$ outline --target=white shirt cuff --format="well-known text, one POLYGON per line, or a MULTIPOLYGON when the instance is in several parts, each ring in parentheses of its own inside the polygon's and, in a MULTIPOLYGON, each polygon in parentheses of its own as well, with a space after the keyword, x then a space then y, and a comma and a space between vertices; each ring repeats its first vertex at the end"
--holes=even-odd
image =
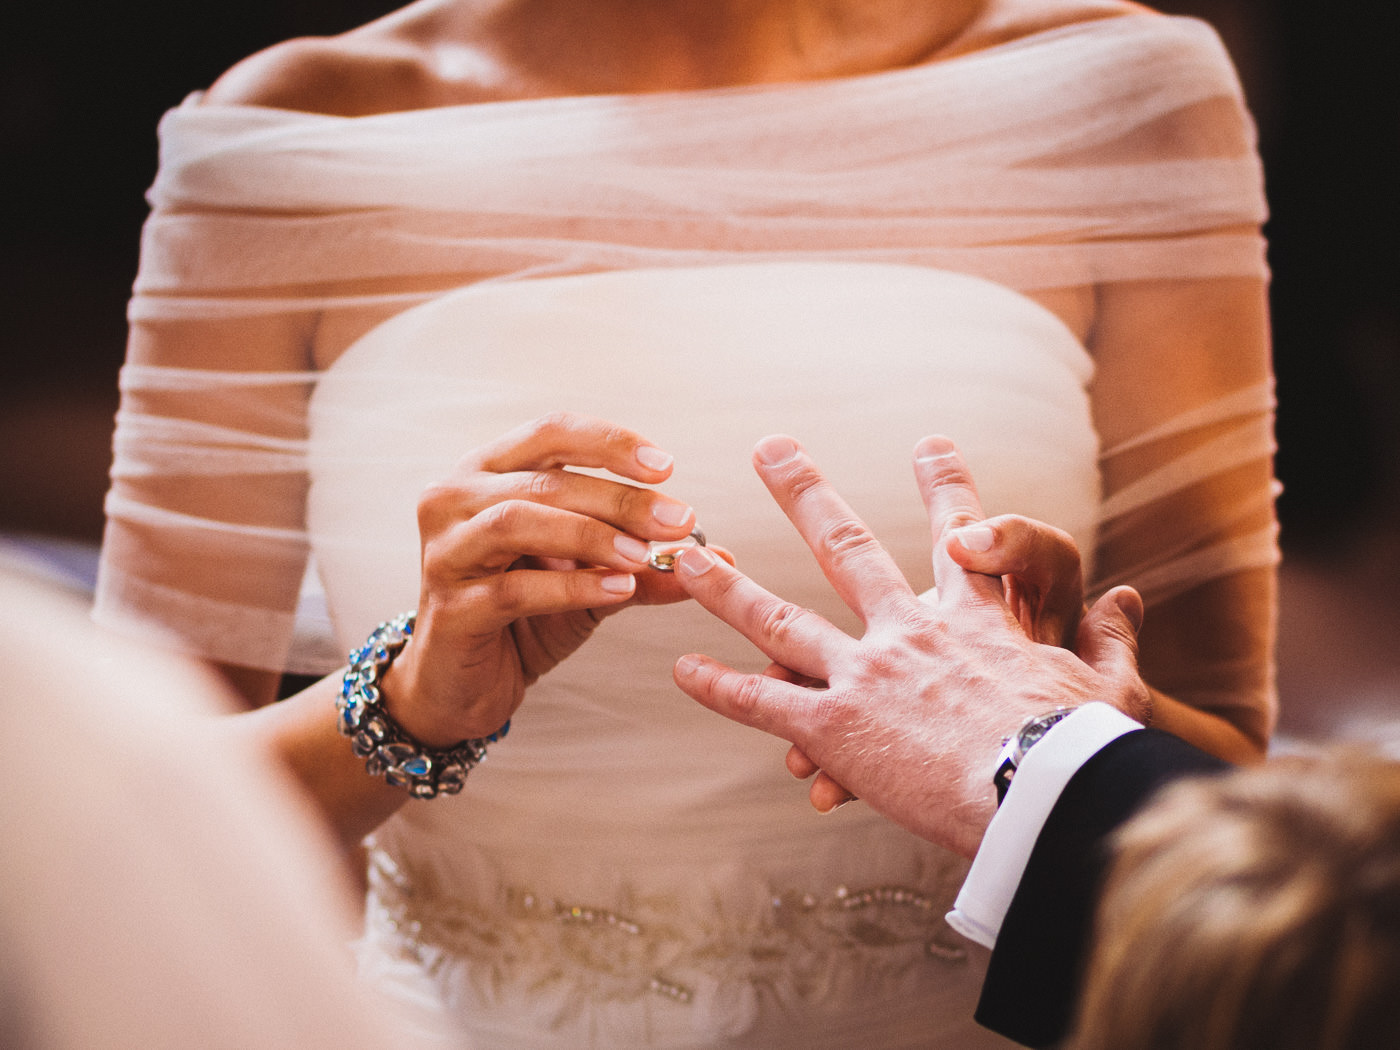
POLYGON ((1012 781, 1005 799, 992 819, 947 921, 958 933, 988 948, 993 947, 1030 855, 1045 822, 1071 776, 1095 754, 1115 738, 1143 726, 1107 703, 1087 703, 1053 726, 1026 754, 1012 781))

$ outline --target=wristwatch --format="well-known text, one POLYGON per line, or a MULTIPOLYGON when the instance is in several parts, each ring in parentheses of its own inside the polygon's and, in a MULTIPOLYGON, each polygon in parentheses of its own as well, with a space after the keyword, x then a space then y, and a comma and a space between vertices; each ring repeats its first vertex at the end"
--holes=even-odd
POLYGON ((1059 707, 1047 713, 1028 718, 1013 735, 1004 740, 1002 750, 998 756, 993 781, 996 790, 998 806, 1003 802, 1015 772, 1031 747, 1046 735, 1049 729, 1069 715, 1073 709, 1068 707, 1059 707))

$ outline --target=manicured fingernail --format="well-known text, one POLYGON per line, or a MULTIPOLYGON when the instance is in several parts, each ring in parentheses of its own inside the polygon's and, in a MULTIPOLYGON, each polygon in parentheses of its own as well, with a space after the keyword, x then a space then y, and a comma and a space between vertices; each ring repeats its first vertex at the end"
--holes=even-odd
POLYGON ((952 441, 940 435, 934 435, 922 439, 915 447, 915 458, 919 461, 927 461, 945 458, 955 453, 956 449, 952 441))
POLYGON ((650 446, 639 446, 635 452, 635 457, 640 464, 651 471, 663 471, 669 468, 674 461, 674 457, 660 449, 650 446))
POLYGON ((693 675, 699 668, 701 664, 701 659, 696 655, 690 653, 679 658, 676 663, 674 670, 676 675, 686 677, 693 675))
POLYGON ((615 574, 602 577, 600 585, 604 591, 614 594, 631 594, 635 588, 636 582, 635 576, 628 574, 615 574))
POLYGON ((676 527, 684 524, 689 521, 693 513, 692 509, 688 506, 678 502, 666 500, 658 500, 653 506, 652 510, 653 518, 666 527, 676 527))
POLYGON ((763 439, 755 446, 755 452, 760 461, 768 466, 775 466, 788 461, 796 457, 799 450, 795 441, 785 435, 774 435, 763 439))
POLYGON ((972 525, 955 530, 951 535, 966 549, 973 552, 985 552, 991 550, 995 543, 996 536, 994 530, 988 527, 980 525, 972 525))
POLYGON ((619 554, 630 561, 642 564, 646 562, 650 554, 650 548, 647 543, 626 535, 620 534, 614 538, 614 547, 619 554))
POLYGON ((697 577, 706 573, 715 565, 715 556, 703 548, 697 547, 686 551, 682 554, 677 563, 681 571, 690 577, 697 577))

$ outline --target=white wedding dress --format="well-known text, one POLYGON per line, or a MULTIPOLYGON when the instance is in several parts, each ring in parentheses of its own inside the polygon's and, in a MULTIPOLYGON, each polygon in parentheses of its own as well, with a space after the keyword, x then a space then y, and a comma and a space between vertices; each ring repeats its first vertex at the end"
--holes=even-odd
MULTIPOLYGON (((189 103, 167 116, 136 298, 97 615, 112 625, 154 618, 177 646, 211 658, 277 669, 291 664, 296 586, 309 550, 340 654, 379 622, 417 603, 416 495, 472 447, 549 410, 587 412, 635 429, 677 457, 666 491, 693 505, 707 534, 763 585, 856 629, 749 466, 755 440, 782 431, 802 441, 920 589, 931 585, 928 527, 909 462, 917 438, 942 431, 967 453, 988 511, 1029 513, 1071 531, 1090 560, 1103 529, 1156 512, 1140 544, 1149 601, 1184 594, 1203 580, 1274 563, 1273 530, 1223 536, 1177 497, 1212 471, 1269 455, 1270 390, 1219 390, 1142 444, 1208 430, 1230 453, 1188 456, 1113 493, 1102 493, 1088 351, 1031 293, 1064 286, 1151 279, 1263 276, 1259 172, 1236 81, 1213 33, 1198 21, 1137 14, 1057 30, 944 63, 841 81, 669 95, 532 100, 353 118, 189 103), (1207 102, 1224 104, 1236 148, 1149 133, 1161 155, 1143 157, 1135 135, 1207 102)), ((673 660, 695 650, 752 669, 765 661, 729 630, 688 604, 626 610, 530 690, 510 733, 457 797, 408 806, 373 836, 363 972, 435 1022, 449 1017, 459 1045, 489 1047, 966 1048, 1004 1044, 972 1023, 981 961, 942 921, 965 866, 856 804, 819 818, 783 767, 784 744, 706 713, 672 685, 673 660)), ((1230 656, 1265 666, 1265 651, 1230 656)))
MULTIPOLYGON (((820 819, 783 768, 783 743, 714 717, 675 689, 669 671, 680 654, 695 650, 761 669, 758 653, 695 605, 633 609, 606 621, 582 650, 533 686, 510 735, 456 800, 412 808, 375 836, 369 956, 426 962, 401 977, 431 999, 457 1003, 491 1047, 555 1045, 628 1046, 639 1030, 658 1046, 709 1046, 919 1045, 941 1028, 976 1046, 966 1006, 978 982, 962 944, 942 923, 964 866, 857 805, 820 819), (897 889, 908 899, 852 908, 863 890, 897 889), (561 922, 577 906, 611 918, 561 922)), ((1088 547, 1098 500, 1096 448, 1084 387, 1092 371, 1087 355, 1056 317, 1017 294, 983 280, 910 266, 802 263, 622 272, 468 288, 402 314, 353 345, 323 376, 312 404, 310 530, 345 649, 368 617, 415 605, 418 583, 414 494, 449 471, 462 450, 554 407, 625 421, 678 457, 666 490, 693 503, 708 534, 769 588, 833 617, 845 611, 749 466, 753 440, 775 430, 799 436, 920 587, 931 585, 929 532, 912 475, 912 445, 931 429, 958 435, 973 465, 988 465, 984 496, 993 509, 1017 507, 1075 530, 1088 547), (371 501, 361 483, 376 477, 371 501)))

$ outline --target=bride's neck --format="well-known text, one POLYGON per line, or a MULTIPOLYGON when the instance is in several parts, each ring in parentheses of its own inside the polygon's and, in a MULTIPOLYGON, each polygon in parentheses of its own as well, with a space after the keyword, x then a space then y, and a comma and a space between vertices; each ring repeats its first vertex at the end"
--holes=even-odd
POLYGON ((878 71, 915 64, 953 47, 991 5, 993 0, 585 0, 424 0, 413 7, 428 10, 440 30, 450 25, 475 36, 474 44, 488 46, 505 65, 578 93, 682 89, 814 79, 878 71))

